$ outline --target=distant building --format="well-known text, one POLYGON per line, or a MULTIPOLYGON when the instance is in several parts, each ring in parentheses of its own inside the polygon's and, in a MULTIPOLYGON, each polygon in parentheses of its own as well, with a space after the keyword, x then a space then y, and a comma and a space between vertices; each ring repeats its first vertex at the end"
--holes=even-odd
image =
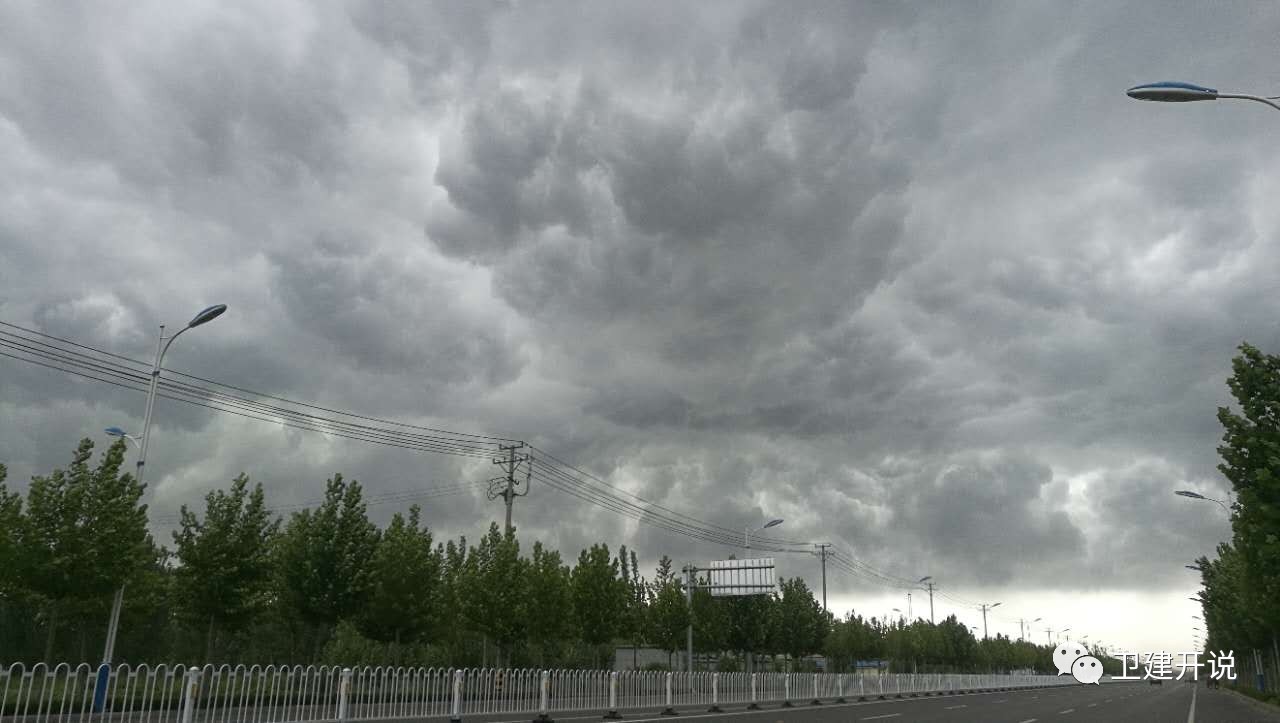
POLYGON ((635 648, 628 646, 620 646, 615 648, 613 659, 613 670, 621 671, 643 669, 652 665, 672 666, 674 670, 679 670, 683 662, 684 653, 679 651, 669 657, 667 651, 655 648, 645 647, 635 648))

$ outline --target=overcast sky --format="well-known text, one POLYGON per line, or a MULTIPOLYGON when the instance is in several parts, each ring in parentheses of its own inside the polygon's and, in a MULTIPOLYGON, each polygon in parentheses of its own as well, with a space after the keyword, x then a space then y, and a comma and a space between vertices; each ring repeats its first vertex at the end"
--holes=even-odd
MULTIPOLYGON (((894 576, 925 576, 962 600, 1002 602, 991 629, 1017 635, 1019 617, 1075 633, 1133 650, 1189 650, 1195 575, 1183 567, 1231 534, 1220 507, 1173 496, 1180 487, 1225 497, 1216 451, 1231 359, 1241 341, 1280 351, 1274 291, 1280 287, 1280 186, 1275 169, 1280 113, 1243 101, 1173 105, 1133 102, 1126 87, 1173 78, 1241 92, 1275 93, 1280 6, 1270 3, 818 3, 246 3, 243 2, 4 3, 0 14, 0 319, 135 358, 150 359, 158 323, 177 329, 204 305, 228 303, 227 314, 174 343, 165 367, 277 395, 396 420, 528 440, 623 488, 679 511, 735 529, 781 516, 780 538, 823 541, 894 576)), ((482 480, 498 473, 490 464, 333 438, 159 400, 148 467, 150 505, 164 515, 247 471, 279 506, 315 500, 334 471, 359 480, 373 494, 482 480)), ((140 429, 144 396, 0 357, 0 456, 15 487, 68 461, 77 440, 111 425, 140 429)), ((647 569, 663 554, 697 563, 742 553, 628 521, 536 483, 515 508, 522 539, 556 545, 569 559, 593 540, 637 547, 647 569)), ((427 499, 425 518, 441 536, 478 536, 503 510, 480 493, 427 499)), ((831 607, 875 615, 906 605, 905 592, 829 569, 831 607)), ((778 572, 820 584, 815 557, 780 556, 778 572)), ((935 610, 981 626, 980 612, 939 596, 935 610)), ((398 508, 380 504, 369 511, 382 524, 398 508)), ((915 593, 914 613, 927 615, 927 595, 915 593)))

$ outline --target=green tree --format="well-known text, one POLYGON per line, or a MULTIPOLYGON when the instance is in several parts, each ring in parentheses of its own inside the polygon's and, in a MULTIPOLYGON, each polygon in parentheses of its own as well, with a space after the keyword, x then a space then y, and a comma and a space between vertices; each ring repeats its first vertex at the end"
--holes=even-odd
POLYGON ((339 473, 327 482, 325 501, 317 508, 294 513, 278 541, 276 563, 280 596, 287 607, 312 628, 312 661, 316 658, 325 638, 339 620, 356 617, 367 601, 370 588, 371 562, 379 541, 379 531, 368 519, 359 484, 355 481, 346 482, 339 473))
POLYGON ((644 642, 648 635, 648 584, 639 574, 637 559, 634 551, 629 552, 624 544, 620 548, 617 562, 621 575, 621 582, 625 597, 625 605, 619 631, 628 638, 633 648, 633 668, 635 667, 637 648, 644 642))
POLYGON ((781 594, 778 619, 779 649, 793 658, 800 658, 820 650, 825 636, 824 624, 825 614, 802 578, 797 577, 784 581, 780 584, 781 594))
POLYGON ((1233 546, 1243 564, 1241 590, 1246 606, 1256 611, 1259 625, 1247 642, 1254 644, 1274 643, 1280 631, 1280 588, 1280 357, 1265 354, 1248 344, 1241 344, 1239 356, 1233 359, 1233 374, 1227 383, 1240 409, 1240 415, 1225 407, 1218 408, 1218 418, 1224 428, 1223 444, 1217 449, 1223 461, 1218 468, 1232 484, 1237 498, 1232 517, 1234 535, 1233 546))
POLYGON ((527 570, 527 596, 526 605, 527 635, 530 642, 538 647, 538 667, 545 667, 548 650, 558 653, 561 644, 573 634, 572 621, 573 600, 571 591, 570 570, 562 561, 558 551, 547 551, 541 543, 535 542, 527 570))
POLYGON ((45 608, 47 620, 46 661, 51 657, 61 614, 68 606, 85 610, 106 599, 155 560, 156 549, 147 531, 146 505, 139 503, 145 489, 130 473, 120 473, 126 446, 122 438, 107 448, 97 469, 89 468, 94 443, 86 438, 79 443, 68 470, 57 469, 47 477, 34 477, 28 492, 25 523, 18 528, 23 556, 23 587, 39 596, 45 608))
POLYGON ((503 534, 496 523, 492 523, 488 533, 472 551, 468 558, 467 576, 464 581, 465 606, 473 628, 498 643, 500 655, 510 655, 512 645, 521 639, 525 631, 523 567, 520 559, 518 543, 512 531, 503 534))
POLYGON ((607 545, 598 544, 581 552, 578 562, 571 575, 571 583, 575 616, 583 642, 592 647, 593 662, 598 664, 600 647, 612 641, 619 631, 619 626, 626 604, 625 593, 621 584, 617 562, 611 558, 607 545))
POLYGON ((651 642, 667 652, 669 657, 668 664, 670 668, 671 657, 674 652, 683 648, 690 619, 687 601, 677 582, 669 577, 664 584, 655 584, 650 614, 651 629, 651 642))
POLYGON ((18 593, 19 576, 18 571, 21 563, 19 531, 23 523, 22 502, 21 496, 15 492, 9 492, 5 483, 7 476, 7 468, 0 463, 0 603, 14 599, 18 593))
POLYGON ((752 595, 727 598, 722 601, 726 608, 727 618, 727 626, 725 641, 727 647, 740 653, 745 657, 765 652, 770 640, 770 628, 776 599, 771 595, 752 595))
POLYGON ((420 526, 421 507, 415 505, 410 508, 407 521, 402 514, 396 513, 384 533, 370 562, 370 587, 368 601, 359 615, 360 627, 363 632, 376 640, 394 645, 394 653, 389 657, 398 664, 402 642, 419 640, 434 629, 437 619, 436 607, 442 568, 440 553, 432 548, 432 535, 428 529, 420 526))
POLYGON ((180 529, 174 532, 175 554, 179 566, 174 572, 174 593, 182 613, 190 619, 207 627, 204 660, 213 663, 216 637, 219 629, 233 635, 243 632, 267 606, 271 583, 271 546, 280 524, 266 509, 261 483, 248 490, 249 478, 242 473, 234 479, 229 491, 216 490, 205 496, 205 512, 202 520, 184 505, 180 512, 180 529))
POLYGON ((444 626, 440 637, 447 651, 446 660, 449 666, 462 665, 466 629, 464 625, 468 620, 464 597, 464 588, 468 570, 466 537, 461 537, 457 543, 451 540, 438 550, 442 564, 442 572, 436 606, 442 620, 451 623, 444 626))
POLYGON ((703 578, 695 588, 692 595, 691 610, 695 651, 700 654, 715 654, 724 651, 728 645, 727 641, 730 625, 723 601, 714 597, 706 587, 709 583, 709 579, 703 578))

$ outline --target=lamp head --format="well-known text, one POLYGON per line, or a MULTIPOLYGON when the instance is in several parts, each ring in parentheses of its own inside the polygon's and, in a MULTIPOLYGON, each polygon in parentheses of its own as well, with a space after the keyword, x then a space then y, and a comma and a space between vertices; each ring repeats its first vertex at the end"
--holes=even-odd
POLYGON ((198 313, 188 324, 188 328, 193 328, 213 320, 225 312, 228 307, 224 304, 218 304, 209 307, 198 313))

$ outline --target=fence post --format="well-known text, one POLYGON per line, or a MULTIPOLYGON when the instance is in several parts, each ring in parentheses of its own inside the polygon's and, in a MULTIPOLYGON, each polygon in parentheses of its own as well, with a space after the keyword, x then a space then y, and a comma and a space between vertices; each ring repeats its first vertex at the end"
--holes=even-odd
POLYGON ((667 672, 666 677, 665 696, 666 706, 660 715, 678 715, 673 706, 672 682, 673 680, 673 672, 667 672))
POLYGON ((182 723, 191 723, 193 719, 199 691, 200 669, 193 666, 188 671, 186 684, 184 694, 184 701, 182 711, 182 723))
POLYGON ((747 708, 749 710, 759 710, 757 690, 757 674, 753 672, 750 675, 751 697, 751 701, 747 708))
POLYGON ((818 678, 819 674, 815 672, 813 675, 813 698, 810 705, 821 705, 822 703, 819 698, 818 685, 818 678))
POLYGON ((618 705, 617 701, 619 674, 616 670, 610 673, 609 698, 608 712, 602 718, 609 720, 620 719, 621 717, 618 712, 618 705))
POLYGON ((707 711, 713 713, 718 713, 723 711, 718 704, 718 685, 719 673, 715 671, 712 675, 712 705, 707 711))
POLYGON ((450 723, 461 723, 461 703, 463 680, 463 670, 455 670, 454 675, 452 699, 452 710, 450 718, 450 723))
POLYGON ((865 678, 863 674, 859 673, 858 676, 860 694, 859 695, 859 702, 866 702, 865 685, 865 678))
POLYGON ((549 716, 549 671, 542 670, 540 676, 539 713, 537 718, 533 719, 533 723, 555 723, 549 716))
POLYGON ((844 681, 845 675, 842 673, 837 675, 837 689, 838 697, 836 702, 842 704, 847 702, 844 696, 844 681))
POLYGON ((338 721, 346 721, 348 717, 349 698, 352 676, 352 670, 349 668, 344 668, 341 673, 339 692, 337 718, 338 721))
POLYGON ((790 683, 791 677, 791 673, 788 672, 783 674, 784 676, 784 700, 781 707, 788 708, 793 706, 790 700, 791 696, 790 683))

